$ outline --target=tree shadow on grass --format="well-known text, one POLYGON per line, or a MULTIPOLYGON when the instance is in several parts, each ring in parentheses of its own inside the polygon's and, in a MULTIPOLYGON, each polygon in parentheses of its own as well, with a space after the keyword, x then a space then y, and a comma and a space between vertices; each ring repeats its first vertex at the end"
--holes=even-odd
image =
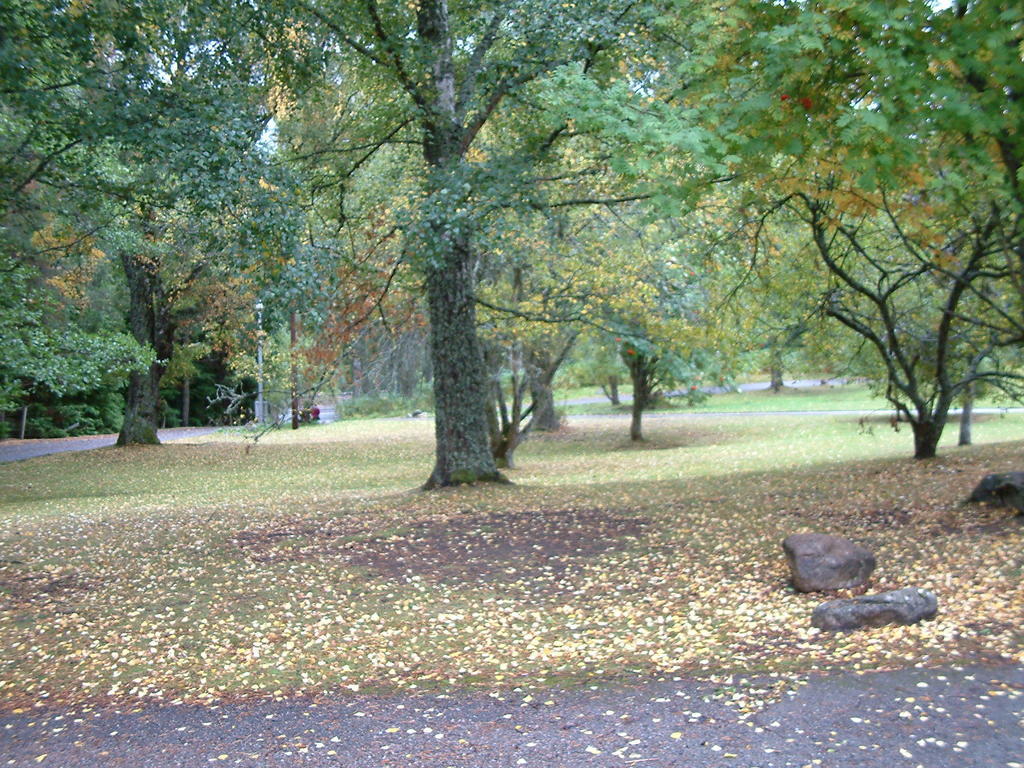
POLYGON ((565 509, 550 511, 511 511, 418 522, 404 528, 371 536, 352 536, 353 532, 307 525, 267 532, 240 532, 234 541, 255 559, 280 561, 329 557, 340 558, 350 566, 367 569, 374 576, 402 581, 418 578, 429 582, 472 585, 525 584, 548 594, 572 590, 572 579, 594 558, 630 547, 644 536, 648 520, 602 509, 565 509))

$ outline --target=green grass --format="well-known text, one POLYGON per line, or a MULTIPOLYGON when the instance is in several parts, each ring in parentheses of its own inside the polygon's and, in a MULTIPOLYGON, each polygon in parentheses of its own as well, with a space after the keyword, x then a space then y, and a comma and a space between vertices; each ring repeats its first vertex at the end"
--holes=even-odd
POLYGON ((912 436, 845 414, 812 417, 681 415, 646 416, 647 443, 631 445, 625 417, 573 418, 565 430, 526 442, 510 475, 515 484, 417 492, 432 463, 432 423, 425 419, 358 421, 271 433, 254 446, 236 433, 219 433, 189 444, 56 455, 0 467, 0 706, 95 699, 168 701, 325 691, 560 685, 597 678, 743 671, 803 672, 835 665, 853 668, 1019 656, 1024 590, 1020 582, 1022 529, 1001 527, 1004 513, 959 505, 982 473, 1020 468, 1022 417, 985 417, 976 425, 977 446, 956 450, 952 428, 936 461, 908 460, 912 436), (808 627, 807 615, 819 599, 789 590, 778 540, 801 529, 840 532, 869 544, 879 553, 878 589, 911 583, 938 589, 944 613, 935 622, 856 635, 824 636, 808 627))

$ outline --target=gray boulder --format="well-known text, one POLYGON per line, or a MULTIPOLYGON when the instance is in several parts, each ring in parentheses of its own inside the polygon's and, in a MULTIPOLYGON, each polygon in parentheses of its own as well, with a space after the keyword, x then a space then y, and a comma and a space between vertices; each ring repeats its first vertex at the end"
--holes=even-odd
POLYGON ((876 565, 875 557, 871 551, 843 537, 821 534, 808 533, 790 535, 781 543, 789 564, 792 583, 797 590, 803 592, 827 591, 858 587, 866 583, 876 565))
POLYGON ((875 595, 833 600, 819 605, 812 613, 811 622, 814 627, 825 630, 850 630, 866 627, 878 627, 890 624, 907 625, 934 618, 937 612, 937 596, 929 590, 917 588, 905 588, 875 595))
POLYGON ((1024 472, 1008 472, 1010 473, 991 474, 984 477, 974 490, 968 499, 967 502, 987 503, 1010 507, 1016 509, 1019 514, 1024 514, 1024 472))

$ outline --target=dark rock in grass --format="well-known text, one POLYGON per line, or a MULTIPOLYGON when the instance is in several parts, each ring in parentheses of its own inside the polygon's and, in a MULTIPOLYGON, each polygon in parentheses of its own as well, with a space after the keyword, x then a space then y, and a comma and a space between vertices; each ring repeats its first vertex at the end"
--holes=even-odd
POLYGON ((1008 472, 1010 473, 991 474, 984 477, 974 490, 968 499, 967 502, 987 503, 1010 507, 1017 510, 1018 514, 1024 514, 1024 472, 1008 472))
POLYGON ((851 630, 866 627, 877 627, 893 624, 907 625, 934 618, 937 612, 937 596, 929 590, 917 588, 905 588, 874 595, 829 601, 818 606, 813 612, 811 620, 812 625, 822 630, 851 630))
POLYGON ((788 536, 782 544, 789 564, 793 586, 800 592, 827 591, 857 587, 866 583, 876 565, 875 557, 871 551, 842 537, 823 534, 807 533, 788 536))

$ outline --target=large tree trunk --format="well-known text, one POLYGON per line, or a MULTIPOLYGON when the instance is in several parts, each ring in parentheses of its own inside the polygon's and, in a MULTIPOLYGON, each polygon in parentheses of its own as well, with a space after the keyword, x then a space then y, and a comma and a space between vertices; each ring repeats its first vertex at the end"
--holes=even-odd
POLYGON ((945 413, 941 418, 935 415, 925 420, 915 420, 911 422, 914 439, 914 459, 927 459, 936 457, 938 443, 942 435, 945 418, 945 413))
POLYGON ((477 335, 472 257, 467 243, 460 238, 453 243, 448 233, 439 233, 433 247, 439 252, 446 243, 450 244, 443 263, 426 269, 426 284, 431 326, 431 352, 434 380, 436 457, 434 469, 424 487, 431 488, 481 481, 502 481, 491 452, 486 412, 487 404, 486 378, 481 346, 477 335))
POLYGON ((131 373, 126 400, 126 411, 124 421, 117 440, 117 446, 124 446, 132 444, 151 444, 155 445, 160 443, 157 433, 160 407, 159 383, 164 371, 163 366, 154 362, 146 371, 131 373))
POLYGON ((417 9, 417 33, 424 46, 429 81, 423 89, 406 82, 423 101, 421 117, 423 157, 429 170, 428 187, 432 193, 428 209, 427 242, 421 242, 431 330, 431 350, 435 404, 435 465, 424 489, 481 481, 504 481, 492 456, 487 421, 487 378, 476 326, 474 257, 471 246, 471 218, 459 214, 459 200, 468 187, 460 171, 464 170, 464 154, 478 126, 469 133, 456 110, 454 40, 449 24, 447 0, 423 0, 417 9))
POLYGON ((156 263, 145 256, 122 254, 122 261, 128 285, 130 301, 129 323, 133 335, 139 343, 153 348, 156 358, 147 371, 133 373, 129 380, 124 421, 117 442, 118 447, 133 444, 159 444, 157 433, 159 425, 160 397, 159 384, 173 349, 173 329, 169 320, 167 303, 156 263))

